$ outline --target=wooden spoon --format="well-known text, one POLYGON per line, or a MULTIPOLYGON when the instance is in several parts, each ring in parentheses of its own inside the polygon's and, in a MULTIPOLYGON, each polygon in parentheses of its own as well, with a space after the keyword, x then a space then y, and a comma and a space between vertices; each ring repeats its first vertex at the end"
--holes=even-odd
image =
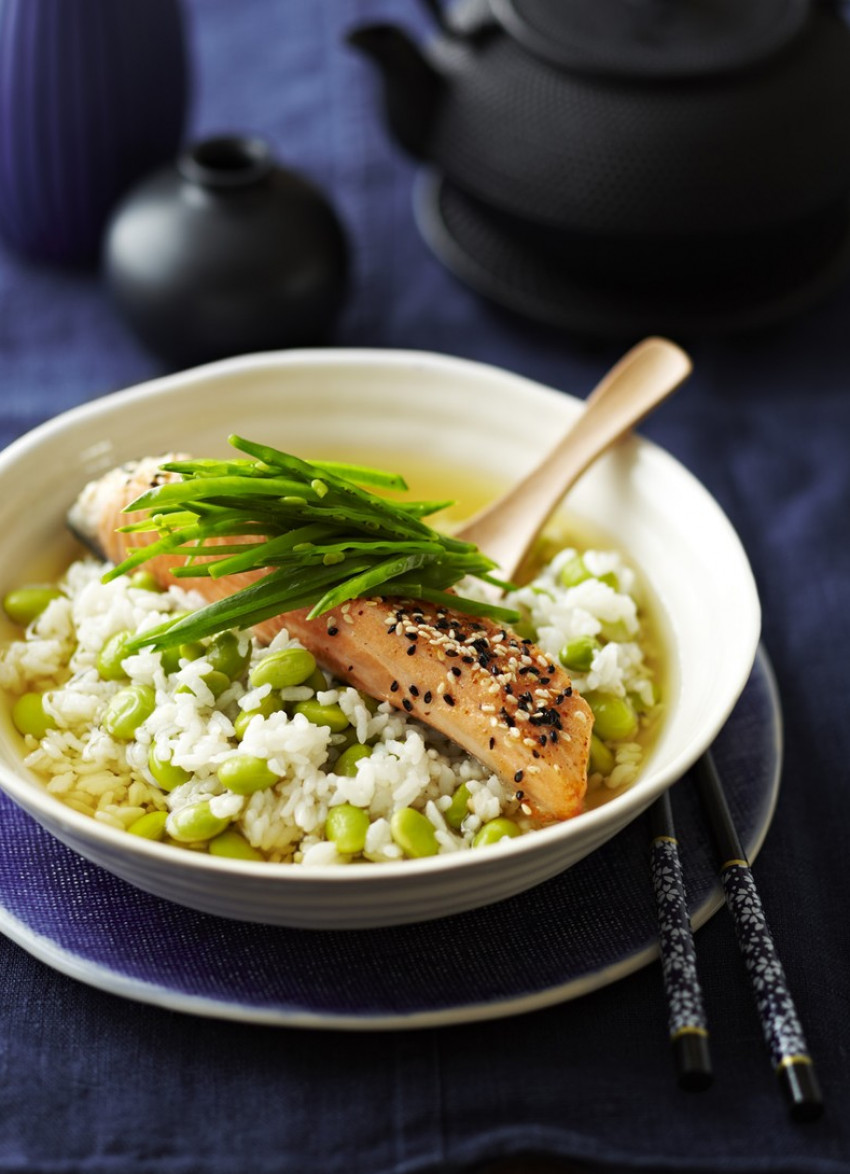
POLYGON ((667 339, 650 337, 633 347, 607 374, 588 397, 584 411, 554 450, 513 488, 462 526, 455 536, 474 543, 499 564, 503 577, 512 580, 548 519, 583 472, 673 392, 689 375, 693 367, 687 354, 667 339))

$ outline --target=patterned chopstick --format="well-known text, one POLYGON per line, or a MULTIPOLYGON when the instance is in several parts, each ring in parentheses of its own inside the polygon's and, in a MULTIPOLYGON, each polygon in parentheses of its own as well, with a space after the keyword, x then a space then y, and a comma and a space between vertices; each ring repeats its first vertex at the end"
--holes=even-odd
POLYGON ((684 1089, 695 1091, 709 1088, 713 1078, 708 1039, 707 1021, 697 969, 695 951, 669 794, 665 792, 653 805, 650 811, 651 836, 650 869, 656 905, 663 980, 667 1002, 669 1031, 678 1083, 684 1089))
POLYGON ((814 1066, 778 954, 767 925, 763 909, 748 862, 737 835, 717 770, 711 755, 707 752, 695 763, 694 772, 699 793, 721 863, 720 874, 727 906, 733 919, 737 939, 751 982, 764 1035, 776 1073, 793 1115, 797 1120, 813 1120, 823 1112, 823 1101, 814 1066))

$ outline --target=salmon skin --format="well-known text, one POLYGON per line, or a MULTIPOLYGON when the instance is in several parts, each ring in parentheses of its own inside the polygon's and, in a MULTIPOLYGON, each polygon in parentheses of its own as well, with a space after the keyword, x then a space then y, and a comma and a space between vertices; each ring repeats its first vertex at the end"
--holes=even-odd
MULTIPOLYGON (((352 600, 310 621, 305 608, 260 623, 252 630, 260 641, 267 644, 282 628, 309 649, 324 668, 374 698, 384 700, 449 737, 500 777, 510 787, 525 813, 542 824, 571 818, 583 810, 593 718, 589 706, 572 688, 568 673, 533 644, 494 622, 416 600, 378 597, 352 600)), ((85 488, 69 513, 69 525, 78 537, 101 556, 117 564, 135 547, 155 540, 156 534, 122 534, 116 529, 135 517, 121 511, 146 489, 172 477, 160 471, 161 460, 149 458, 111 471, 85 488)), ((144 565, 164 587, 178 582, 212 602, 258 579, 262 571, 222 577, 174 580, 172 569, 186 562, 184 556, 160 555, 144 565)))

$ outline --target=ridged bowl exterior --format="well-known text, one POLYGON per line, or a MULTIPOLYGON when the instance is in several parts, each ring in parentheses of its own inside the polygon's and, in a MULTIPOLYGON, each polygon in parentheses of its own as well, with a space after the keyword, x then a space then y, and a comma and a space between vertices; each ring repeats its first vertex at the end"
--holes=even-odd
POLYGON ((179 0, 0 0, 0 233, 13 248, 35 260, 82 265, 96 260, 106 218, 120 195, 140 176, 176 155, 183 134, 188 95, 188 78, 184 28, 179 0))

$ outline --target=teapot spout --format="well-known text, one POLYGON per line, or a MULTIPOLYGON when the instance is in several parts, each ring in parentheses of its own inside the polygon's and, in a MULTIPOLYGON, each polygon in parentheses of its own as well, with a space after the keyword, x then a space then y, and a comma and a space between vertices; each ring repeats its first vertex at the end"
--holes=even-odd
POLYGON ((441 76, 406 33, 390 24, 375 24, 354 30, 347 35, 347 42, 364 53, 376 63, 382 75, 386 115, 391 131, 404 148, 418 158, 427 158, 431 130, 443 82, 441 76))

